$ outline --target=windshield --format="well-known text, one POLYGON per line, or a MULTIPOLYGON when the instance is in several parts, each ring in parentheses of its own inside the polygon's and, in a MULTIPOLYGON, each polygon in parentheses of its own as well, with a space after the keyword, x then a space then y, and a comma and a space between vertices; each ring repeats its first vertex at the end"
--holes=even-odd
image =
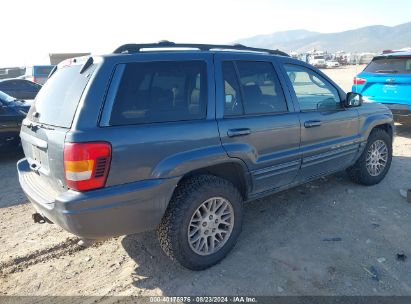
POLYGON ((0 92, 0 100, 5 102, 7 103, 12 102, 17 99, 1 91, 0 92))
POLYGON ((48 80, 39 92, 32 107, 29 112, 28 117, 33 117, 31 113, 38 112, 38 122, 50 125, 67 128, 71 127, 72 122, 78 105, 84 90, 87 84, 91 74, 91 69, 86 73, 80 74, 81 65, 74 65, 72 66, 64 67, 57 70, 48 80))
POLYGON ((364 72, 377 73, 382 73, 403 74, 411 74, 411 57, 392 57, 390 58, 386 57, 377 57, 365 68, 364 72))

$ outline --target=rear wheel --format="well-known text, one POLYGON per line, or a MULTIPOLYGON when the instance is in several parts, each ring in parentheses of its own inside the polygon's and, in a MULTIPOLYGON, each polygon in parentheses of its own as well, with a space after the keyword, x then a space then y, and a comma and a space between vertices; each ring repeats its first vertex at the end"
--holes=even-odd
POLYGON ((392 159, 392 139, 388 133, 381 129, 374 129, 371 133, 368 139, 367 144, 362 154, 355 164, 347 170, 350 177, 354 182, 365 185, 371 185, 378 184, 386 175, 390 167, 392 159))
POLYGON ((243 211, 242 198, 238 190, 228 180, 209 175, 202 175, 184 181, 176 190, 158 229, 158 235, 161 247, 168 256, 185 267, 194 270, 206 269, 222 260, 234 246, 241 231, 243 211))

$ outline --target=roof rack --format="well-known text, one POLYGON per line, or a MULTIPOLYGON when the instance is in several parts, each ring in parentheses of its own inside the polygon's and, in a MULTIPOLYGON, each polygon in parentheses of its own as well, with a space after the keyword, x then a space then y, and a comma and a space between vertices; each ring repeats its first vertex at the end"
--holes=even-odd
POLYGON ((137 53, 142 51, 142 49, 170 48, 188 48, 197 49, 201 51, 220 50, 230 50, 247 51, 265 53, 276 55, 286 56, 289 57, 288 54, 279 50, 273 50, 261 48, 248 47, 241 44, 227 45, 196 44, 186 43, 176 43, 165 40, 163 40, 157 43, 139 44, 125 44, 117 48, 113 53, 117 54, 124 53, 137 53))

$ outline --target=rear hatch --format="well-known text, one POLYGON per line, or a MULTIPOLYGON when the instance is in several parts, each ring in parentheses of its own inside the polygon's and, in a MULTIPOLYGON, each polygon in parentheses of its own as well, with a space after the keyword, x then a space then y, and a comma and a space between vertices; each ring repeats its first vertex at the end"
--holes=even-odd
POLYGON ((82 71, 83 66, 79 64, 67 65, 61 64, 39 92, 26 118, 23 122, 20 134, 23 150, 32 171, 32 183, 35 182, 39 188, 47 189, 49 193, 59 193, 66 190, 64 174, 64 167, 63 156, 65 137, 71 127, 78 105, 92 73, 96 67, 89 66, 86 72, 82 71))
POLYGON ((385 103, 389 103, 406 104, 411 105, 411 56, 379 56, 374 58, 371 62, 358 77, 365 79, 366 81, 362 89, 361 94, 369 98, 370 100, 385 103))

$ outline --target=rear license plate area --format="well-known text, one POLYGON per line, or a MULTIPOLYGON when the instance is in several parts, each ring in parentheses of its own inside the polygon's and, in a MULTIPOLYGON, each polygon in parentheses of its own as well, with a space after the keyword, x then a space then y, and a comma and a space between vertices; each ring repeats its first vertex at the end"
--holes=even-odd
POLYGON ((387 94, 391 93, 396 94, 398 93, 398 87, 397 85, 387 84, 383 86, 383 91, 386 95, 387 94))
POLYGON ((31 157, 32 161, 36 162, 38 165, 44 169, 48 169, 48 159, 47 150, 43 148, 38 147, 34 145, 31 145, 31 157))

